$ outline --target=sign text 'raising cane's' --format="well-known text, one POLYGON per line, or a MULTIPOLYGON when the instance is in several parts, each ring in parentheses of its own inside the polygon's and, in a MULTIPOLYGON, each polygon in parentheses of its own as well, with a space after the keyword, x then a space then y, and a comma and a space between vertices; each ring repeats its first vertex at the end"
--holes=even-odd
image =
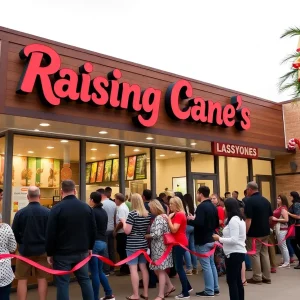
POLYGON ((225 156, 235 157, 246 158, 250 158, 254 159, 258 157, 258 148, 233 144, 223 143, 217 142, 213 142, 212 145, 212 151, 214 155, 225 156))
MULTIPOLYGON (((17 91, 18 94, 26 94, 31 93, 36 85, 41 99, 46 104, 50 106, 59 106, 62 100, 86 103, 96 106, 105 106, 108 108, 123 109, 136 114, 132 118, 135 125, 146 127, 151 127, 155 125, 158 120, 162 91, 151 87, 142 90, 139 85, 125 82, 119 82, 123 76, 119 69, 115 69, 108 73, 106 78, 102 76, 97 76, 93 79, 90 74, 94 71, 93 63, 85 62, 79 69, 79 75, 74 70, 67 68, 61 68, 61 59, 58 53, 50 47, 39 44, 31 44, 22 49, 19 54, 20 58, 26 61, 23 72, 18 84, 17 91)), ((199 123, 206 123, 223 127, 231 127, 235 126, 238 130, 247 130, 251 127, 250 116, 250 110, 242 106, 242 96, 237 96, 231 97, 231 103, 222 106, 219 102, 214 102, 210 100, 205 100, 199 97, 193 97, 193 89, 191 84, 185 80, 180 80, 168 86, 165 96, 165 110, 169 117, 176 120, 182 120, 199 123)))

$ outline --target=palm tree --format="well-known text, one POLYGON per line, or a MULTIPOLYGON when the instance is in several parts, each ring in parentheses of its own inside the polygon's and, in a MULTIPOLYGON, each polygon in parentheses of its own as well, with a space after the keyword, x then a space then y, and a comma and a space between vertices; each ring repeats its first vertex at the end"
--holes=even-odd
POLYGON ((282 76, 280 77, 278 85, 279 87, 279 91, 282 92, 290 90, 292 92, 291 96, 295 99, 300 97, 300 28, 296 27, 292 28, 290 28, 285 31, 280 38, 299 36, 299 41, 298 46, 296 52, 293 53, 287 56, 282 62, 282 63, 291 62, 292 60, 291 70, 282 76))

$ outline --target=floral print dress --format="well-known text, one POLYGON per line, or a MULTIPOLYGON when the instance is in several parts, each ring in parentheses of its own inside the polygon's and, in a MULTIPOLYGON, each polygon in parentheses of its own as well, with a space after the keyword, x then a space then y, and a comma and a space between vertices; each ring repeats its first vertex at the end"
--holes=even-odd
MULTIPOLYGON (((170 232, 170 230, 167 222, 163 217, 159 215, 154 220, 151 226, 150 230, 150 234, 152 238, 151 245, 151 257, 153 261, 159 260, 165 251, 166 251, 167 247, 164 243, 163 235, 166 233, 170 232)), ((172 252, 171 252, 161 265, 157 266, 153 265, 150 265, 150 269, 153 270, 164 270, 173 267, 173 265, 172 252)))

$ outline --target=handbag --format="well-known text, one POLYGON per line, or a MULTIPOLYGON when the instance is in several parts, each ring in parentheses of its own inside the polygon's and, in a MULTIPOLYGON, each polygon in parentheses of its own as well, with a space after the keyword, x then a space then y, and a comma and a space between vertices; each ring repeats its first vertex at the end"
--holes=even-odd
POLYGON ((165 233, 163 236, 164 244, 167 245, 175 244, 176 242, 175 238, 173 234, 169 232, 165 233))

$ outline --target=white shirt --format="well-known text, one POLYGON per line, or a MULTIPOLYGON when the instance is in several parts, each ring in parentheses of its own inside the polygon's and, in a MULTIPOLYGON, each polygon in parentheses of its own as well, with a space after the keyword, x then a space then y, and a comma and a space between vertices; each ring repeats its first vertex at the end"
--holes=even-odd
MULTIPOLYGON (((17 246, 15 238, 13 232, 11 228, 8 224, 0 224, 0 254, 8 254, 15 251, 17 246)), ((3 259, 1 260, 0 261, 0 287, 3 287, 9 285, 13 280, 15 276, 14 275, 11 266, 11 260, 9 259, 3 259)))
MULTIPOLYGON (((118 224, 120 222, 120 218, 122 218, 126 220, 128 216, 129 212, 129 209, 127 205, 125 204, 127 203, 123 203, 119 206, 117 206, 116 223, 118 224)), ((117 233, 124 233, 124 229, 122 228, 118 230, 117 233)))
POLYGON ((103 207, 103 208, 106 212, 108 216, 107 232, 108 231, 113 231, 114 229, 114 222, 116 210, 116 203, 111 200, 107 198, 102 201, 103 207))
POLYGON ((223 237, 220 238, 220 242, 223 244, 223 248, 225 255, 228 255, 232 253, 246 253, 245 241, 246 239, 246 225, 243 219, 242 221, 238 216, 233 216, 235 217, 232 217, 229 223, 223 230, 223 237))

